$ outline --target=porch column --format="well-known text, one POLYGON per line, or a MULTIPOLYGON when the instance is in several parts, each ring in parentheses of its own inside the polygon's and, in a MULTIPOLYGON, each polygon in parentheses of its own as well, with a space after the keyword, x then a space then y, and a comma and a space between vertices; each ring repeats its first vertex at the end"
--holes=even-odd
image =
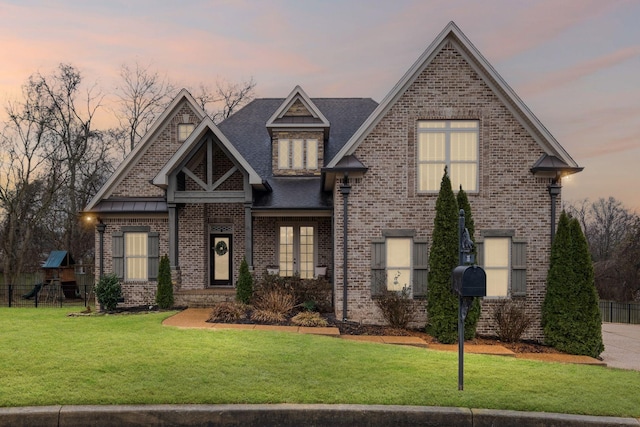
POLYGON ((178 221, 178 213, 177 204, 173 203, 168 203, 168 226, 169 234, 168 238, 169 252, 169 257, 171 270, 179 270, 179 244, 178 221))
POLYGON ((244 202, 245 220, 245 255, 248 266, 252 269, 253 268, 252 255, 252 240, 253 242, 252 233, 252 202, 244 202))

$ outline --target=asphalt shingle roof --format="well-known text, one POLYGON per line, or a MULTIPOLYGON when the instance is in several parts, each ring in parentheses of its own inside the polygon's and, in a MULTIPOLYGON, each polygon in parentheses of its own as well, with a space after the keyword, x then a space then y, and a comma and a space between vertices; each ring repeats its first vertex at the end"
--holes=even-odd
MULTIPOLYGON (((274 177, 272 171, 271 138, 265 124, 286 99, 282 98, 257 98, 217 126, 262 178, 268 182, 272 190, 270 193, 257 193, 254 207, 266 209, 328 209, 332 207, 331 195, 322 191, 322 177, 274 177)), ((334 157, 377 106, 376 102, 369 98, 311 98, 312 101, 330 123, 329 137, 325 147, 325 165, 334 157)))

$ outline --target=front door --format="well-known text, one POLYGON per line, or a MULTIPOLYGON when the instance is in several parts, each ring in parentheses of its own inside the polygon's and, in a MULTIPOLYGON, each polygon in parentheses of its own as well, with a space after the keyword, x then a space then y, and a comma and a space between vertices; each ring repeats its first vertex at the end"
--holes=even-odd
POLYGON ((210 268, 211 286, 232 286, 232 235, 228 234, 216 234, 210 236, 210 268))

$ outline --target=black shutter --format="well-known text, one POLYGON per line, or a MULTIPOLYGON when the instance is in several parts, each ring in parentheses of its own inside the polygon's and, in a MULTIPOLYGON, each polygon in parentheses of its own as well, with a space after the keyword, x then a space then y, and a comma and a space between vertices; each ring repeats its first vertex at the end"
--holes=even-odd
POLYGON ((413 246, 413 297, 426 297, 427 293, 428 262, 429 257, 427 240, 415 239, 413 246))
POLYGON ((511 295, 517 297, 522 296, 526 296, 526 279, 527 241, 521 241, 513 240, 512 243, 511 265, 512 269, 511 274, 511 295))
POLYGON ((121 280, 124 279, 124 234, 121 232, 113 232, 112 235, 112 253, 113 273, 117 275, 121 280))
POLYGON ((159 233, 155 232, 149 232, 148 235, 147 260, 148 258, 148 280, 157 280, 159 269, 159 233))
POLYGON ((371 270, 371 291, 372 295, 382 295, 386 290, 386 249, 384 240, 372 241, 371 270))

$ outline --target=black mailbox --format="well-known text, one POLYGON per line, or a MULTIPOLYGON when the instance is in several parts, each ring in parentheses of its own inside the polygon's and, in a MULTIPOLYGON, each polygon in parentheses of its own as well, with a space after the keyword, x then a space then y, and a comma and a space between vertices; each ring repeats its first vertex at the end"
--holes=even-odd
POLYGON ((454 269, 452 275, 452 288, 453 292, 460 296, 467 297, 481 297, 486 296, 486 272, 480 267, 474 265, 472 266, 459 266, 454 269))

